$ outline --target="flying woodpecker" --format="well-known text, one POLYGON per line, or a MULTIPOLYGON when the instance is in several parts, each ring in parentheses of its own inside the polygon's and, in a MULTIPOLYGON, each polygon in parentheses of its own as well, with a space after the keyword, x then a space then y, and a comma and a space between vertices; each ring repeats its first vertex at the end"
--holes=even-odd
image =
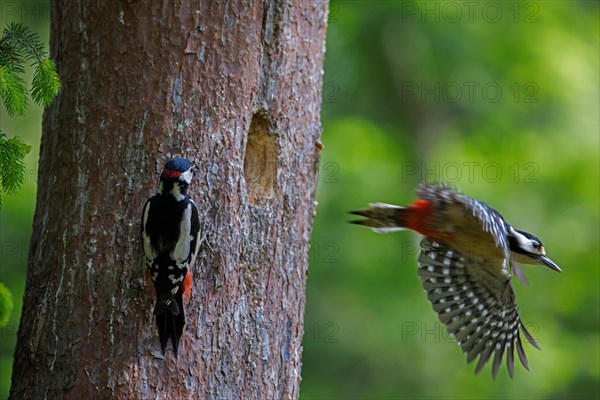
POLYGON ((420 243, 420 254, 418 258, 418 273, 428 298, 439 317, 467 356, 467 364, 479 357, 475 372, 479 373, 494 353, 491 376, 496 377, 505 351, 507 368, 511 379, 514 372, 514 348, 524 367, 529 370, 528 363, 522 344, 520 331, 535 348, 540 348, 520 319, 511 280, 511 271, 522 281, 524 276, 517 263, 530 264, 541 264, 561 273, 560 268, 547 255, 540 239, 531 234, 511 227, 497 211, 483 202, 470 198, 443 184, 421 184, 416 191, 419 198, 410 205, 405 207, 373 202, 367 209, 350 212, 367 218, 350 222, 370 227, 377 232, 384 233, 407 229, 413 230, 425 236, 420 243))
POLYGON ((153 312, 158 330, 162 353, 165 354, 167 344, 170 338, 176 358, 180 340, 185 323, 185 318, 182 295, 189 299, 192 281, 191 272, 198 250, 199 217, 197 208, 187 191, 197 167, 184 158, 174 158, 166 163, 161 174, 157 193, 148 199, 144 206, 142 214, 141 236, 146 265, 156 290, 156 302, 153 312))

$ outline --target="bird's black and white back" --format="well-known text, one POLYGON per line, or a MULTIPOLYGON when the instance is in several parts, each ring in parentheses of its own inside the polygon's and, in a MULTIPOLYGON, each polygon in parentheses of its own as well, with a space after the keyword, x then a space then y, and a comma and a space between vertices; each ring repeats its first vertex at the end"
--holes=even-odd
POLYGON ((433 221, 436 225, 435 229, 445 229, 450 232, 459 244, 467 248, 473 248, 480 247, 487 240, 486 245, 490 254, 496 248, 500 250, 506 259, 510 259, 510 251, 509 244, 506 238, 507 234, 506 222, 499 212, 490 206, 478 200, 471 198, 444 184, 421 184, 417 190, 417 194, 421 199, 431 202, 436 208, 436 217, 433 221), (455 237, 458 231, 459 236, 455 237), (460 238, 460 234, 465 235, 460 238))
POLYGON ((187 193, 187 189, 191 181, 195 166, 187 160, 176 158, 167 163, 161 175, 159 191, 146 202, 143 210, 141 235, 146 264, 155 288, 157 298, 153 313, 155 315, 163 354, 170 338, 176 355, 185 322, 182 292, 189 291, 191 282, 186 281, 191 263, 198 251, 199 218, 197 207, 187 193))

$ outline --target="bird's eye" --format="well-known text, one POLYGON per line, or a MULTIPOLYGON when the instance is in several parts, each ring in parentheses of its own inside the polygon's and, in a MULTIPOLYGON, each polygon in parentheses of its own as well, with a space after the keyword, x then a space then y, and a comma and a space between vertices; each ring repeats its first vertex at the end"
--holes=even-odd
POLYGON ((533 245, 534 249, 538 250, 542 247, 541 243, 537 242, 533 242, 533 245))

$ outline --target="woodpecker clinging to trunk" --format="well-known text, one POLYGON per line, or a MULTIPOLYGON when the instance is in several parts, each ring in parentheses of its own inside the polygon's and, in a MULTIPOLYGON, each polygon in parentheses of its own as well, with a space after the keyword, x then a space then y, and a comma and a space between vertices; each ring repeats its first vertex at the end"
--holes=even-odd
POLYGON ((514 347, 523 365, 528 370, 528 364, 522 344, 520 331, 533 346, 540 348, 526 329, 519 317, 511 280, 510 269, 519 278, 524 279, 517 263, 545 265, 556 271, 561 272, 560 268, 548 258, 540 240, 534 235, 512 228, 497 211, 484 203, 468 197, 442 184, 422 184, 417 190, 418 199, 409 206, 403 207, 379 203, 370 204, 368 209, 351 212, 367 218, 351 222, 370 227, 381 233, 410 229, 426 236, 420 243, 419 268, 418 273, 428 297, 440 319, 455 338, 466 355, 468 364, 479 357, 475 372, 479 373, 494 352, 491 376, 496 377, 505 351, 508 372, 512 378, 514 370, 514 347))
POLYGON ((178 352, 178 347, 185 323, 182 294, 189 298, 191 287, 191 271, 198 249, 199 216, 195 204, 187 194, 187 190, 197 166, 182 158, 173 158, 165 165, 160 177, 158 192, 145 203, 142 215, 141 238, 147 266, 156 291, 156 302, 153 313, 156 320, 163 356, 170 338, 176 357, 178 352))

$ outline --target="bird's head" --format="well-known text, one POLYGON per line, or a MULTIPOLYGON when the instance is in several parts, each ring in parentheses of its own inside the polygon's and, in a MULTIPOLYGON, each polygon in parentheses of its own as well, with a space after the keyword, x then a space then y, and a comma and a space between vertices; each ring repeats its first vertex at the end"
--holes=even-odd
POLYGON ((175 157, 168 161, 165 165, 161 174, 159 190, 162 194, 172 194, 176 199, 180 200, 185 193, 193 177, 194 172, 197 170, 197 166, 183 158, 175 157))
POLYGON ((558 272, 562 272, 561 268, 547 256, 541 240, 533 234, 515 229, 511 227, 508 230, 508 240, 510 249, 513 254, 516 254, 516 261, 523 263, 530 264, 540 263, 558 272))

